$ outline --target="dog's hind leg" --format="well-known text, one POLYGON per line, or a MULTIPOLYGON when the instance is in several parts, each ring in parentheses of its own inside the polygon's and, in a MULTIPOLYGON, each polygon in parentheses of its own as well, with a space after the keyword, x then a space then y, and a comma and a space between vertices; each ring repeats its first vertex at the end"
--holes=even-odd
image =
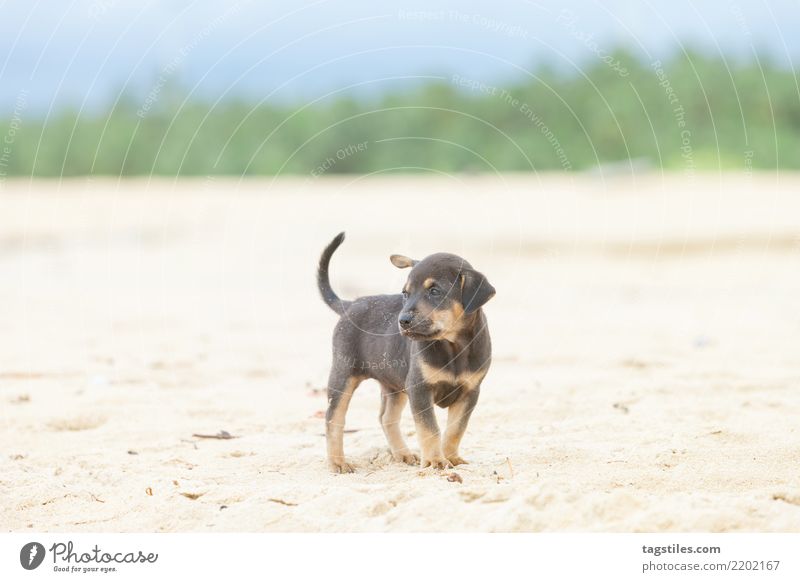
POLYGON ((419 457, 409 449, 402 435, 399 424, 403 409, 408 401, 408 395, 403 391, 393 391, 382 385, 381 406, 379 418, 391 451, 393 458, 397 461, 415 465, 419 463, 419 457))
POLYGON ((352 376, 334 368, 331 372, 328 385, 328 408, 326 414, 326 431, 328 462, 332 473, 350 473, 354 471, 354 467, 345 461, 343 446, 343 440, 345 417, 350 401, 355 390, 362 380, 361 377, 352 376))

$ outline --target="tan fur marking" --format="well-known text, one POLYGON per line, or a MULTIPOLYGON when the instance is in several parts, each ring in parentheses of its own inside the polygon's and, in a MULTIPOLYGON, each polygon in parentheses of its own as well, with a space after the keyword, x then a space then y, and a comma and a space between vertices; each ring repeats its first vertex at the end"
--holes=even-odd
POLYGON ((403 410, 409 398, 405 392, 399 392, 390 396, 386 396, 386 406, 381 421, 388 443, 393 454, 411 454, 403 438, 399 425, 403 410))
POLYGON ((456 379, 454 374, 447 370, 444 370, 435 366, 432 366, 421 359, 418 363, 424 380, 429 384, 436 384, 440 382, 446 382, 454 385, 456 379))
POLYGON ((353 377, 348 380, 335 410, 330 421, 326 425, 328 458, 331 463, 344 463, 343 438, 345 419, 346 414, 350 401, 355 390, 362 380, 361 378, 353 377))
POLYGON ((406 256, 394 254, 390 256, 390 262, 395 266, 399 268, 405 268, 412 267, 414 263, 414 260, 406 256))
POLYGON ((448 341, 454 342, 463 328, 464 322, 463 318, 464 314, 463 306, 459 303, 454 302, 449 310, 443 312, 448 314, 446 318, 441 318, 439 322, 444 332, 441 336, 444 339, 448 341))
POLYGON ((417 423, 417 433, 420 446, 422 466, 424 467, 428 464, 435 464, 444 460, 444 456, 442 452, 441 441, 439 433, 431 431, 422 423, 417 423))
POLYGON ((488 372, 488 368, 482 368, 473 372, 465 372, 457 376, 448 370, 439 368, 431 365, 421 360, 419 363, 419 368, 426 383, 433 384, 443 382, 455 385, 467 390, 472 390, 478 386, 488 372))
POLYGON ((431 319, 435 321, 440 331, 440 338, 449 341, 454 342, 463 328, 464 324, 464 311, 463 306, 459 303, 453 302, 451 308, 444 310, 433 310, 431 313, 431 319))
POLYGON ((425 289, 429 289, 431 287, 435 284, 435 279, 431 278, 429 278, 424 281, 423 286, 425 289))
POLYGON ((487 374, 489 368, 482 368, 473 372, 467 372, 459 375, 456 379, 457 384, 464 389, 468 390, 472 390, 476 388, 487 374))
POLYGON ((445 433, 443 446, 444 454, 453 464, 457 464, 455 461, 460 458, 458 453, 461 440, 465 431, 465 427, 461 424, 461 420, 466 411, 467 405, 467 399, 461 398, 455 402, 448 408, 447 427, 445 433))

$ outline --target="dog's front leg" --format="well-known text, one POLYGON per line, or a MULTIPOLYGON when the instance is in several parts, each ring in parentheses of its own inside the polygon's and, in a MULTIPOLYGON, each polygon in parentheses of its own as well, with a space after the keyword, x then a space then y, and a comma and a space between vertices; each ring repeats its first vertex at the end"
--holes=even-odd
POLYGON ((445 456, 454 466, 467 463, 459 454, 459 446, 467 426, 470 416, 476 405, 479 393, 479 387, 471 390, 465 390, 455 402, 451 404, 448 410, 448 418, 443 447, 445 456))
POLYGON ((433 395, 431 390, 426 384, 420 384, 407 388, 421 451, 421 468, 430 466, 437 469, 444 469, 453 466, 443 454, 439 429, 434 410, 433 395))

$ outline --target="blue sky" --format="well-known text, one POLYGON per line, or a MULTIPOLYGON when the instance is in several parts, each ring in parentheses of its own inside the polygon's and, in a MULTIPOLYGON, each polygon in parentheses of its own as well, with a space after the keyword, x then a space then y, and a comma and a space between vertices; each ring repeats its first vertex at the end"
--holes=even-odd
POLYGON ((399 3, 380 0, 272 1, 213 1, 51 0, 6 0, 0 9, 0 111, 8 113, 23 94, 27 108, 44 111, 69 106, 90 110, 113 101, 123 87, 145 92, 163 77, 166 83, 182 83, 207 100, 235 96, 280 100, 307 99, 353 86, 361 93, 385 90, 431 76, 461 75, 490 82, 512 77, 542 61, 567 70, 598 58, 584 38, 601 51, 624 45, 647 59, 661 58, 691 46, 739 60, 755 54, 789 66, 800 59, 800 4, 799 0, 609 1, 538 2, 515 0, 414 1, 399 3), (565 27, 567 13, 572 24, 565 27))

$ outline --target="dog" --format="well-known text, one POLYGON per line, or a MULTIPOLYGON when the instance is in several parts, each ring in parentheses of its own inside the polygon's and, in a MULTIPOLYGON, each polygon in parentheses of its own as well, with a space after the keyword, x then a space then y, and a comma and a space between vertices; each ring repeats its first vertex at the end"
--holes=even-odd
POLYGON ((400 255, 390 255, 394 267, 411 269, 401 293, 361 297, 351 301, 339 299, 329 283, 329 265, 332 255, 345 239, 342 231, 324 250, 319 261, 317 276, 318 287, 324 302, 340 316, 333 334, 333 361, 328 383, 328 406, 326 414, 327 460, 332 473, 351 473, 355 468, 344 459, 343 440, 345 416, 355 389, 365 379, 376 379, 381 385, 381 403, 379 419, 395 461, 443 470, 466 462, 459 454, 459 446, 478 399, 481 384, 491 364, 491 342, 483 307, 495 294, 494 287, 464 259, 450 253, 436 253, 419 261, 400 255), (402 412, 409 399, 422 455, 417 455, 408 448, 399 427, 402 412), (447 426, 442 440, 434 411, 433 404, 448 409, 447 426))

